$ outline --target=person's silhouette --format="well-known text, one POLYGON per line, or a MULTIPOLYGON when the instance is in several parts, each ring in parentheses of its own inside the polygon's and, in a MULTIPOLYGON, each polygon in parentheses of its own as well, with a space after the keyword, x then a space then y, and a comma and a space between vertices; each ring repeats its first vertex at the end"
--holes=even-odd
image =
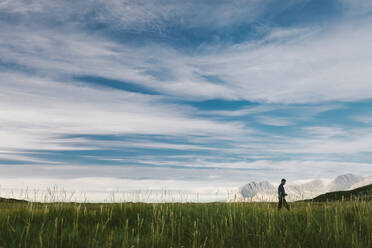
POLYGON ((287 195, 285 192, 284 186, 286 182, 286 179, 282 179, 281 182, 281 183, 278 188, 278 197, 279 201, 278 206, 278 210, 280 210, 284 204, 284 207, 288 210, 290 210, 289 206, 286 201, 285 199, 285 195, 286 197, 287 195))

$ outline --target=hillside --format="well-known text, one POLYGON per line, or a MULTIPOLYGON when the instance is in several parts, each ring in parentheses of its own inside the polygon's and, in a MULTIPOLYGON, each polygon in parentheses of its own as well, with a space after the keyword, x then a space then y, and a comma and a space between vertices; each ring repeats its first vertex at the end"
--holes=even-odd
POLYGON ((346 191, 339 191, 329 192, 318 196, 313 199, 312 201, 322 202, 323 201, 335 201, 344 200, 357 199, 372 200, 372 184, 346 191))
POLYGON ((4 198, 0 197, 0 203, 27 203, 27 201, 23 200, 16 199, 10 198, 4 198))

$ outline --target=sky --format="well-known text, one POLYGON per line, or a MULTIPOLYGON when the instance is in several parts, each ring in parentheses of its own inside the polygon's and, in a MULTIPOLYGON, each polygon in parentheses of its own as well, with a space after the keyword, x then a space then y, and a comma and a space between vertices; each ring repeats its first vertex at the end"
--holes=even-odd
POLYGON ((113 191, 124 197, 137 197, 141 192, 140 200, 152 198, 169 200, 168 196, 190 200, 221 200, 234 188, 252 181, 279 182, 284 176, 288 183, 315 178, 331 179, 341 174, 350 173, 367 176, 372 175, 372 2, 368 0, 213 0, 184 1, 168 0, 87 0, 83 1, 17 0, 1 0, 0 8, 0 195, 25 197, 31 192, 73 192, 86 200, 113 200, 113 191))

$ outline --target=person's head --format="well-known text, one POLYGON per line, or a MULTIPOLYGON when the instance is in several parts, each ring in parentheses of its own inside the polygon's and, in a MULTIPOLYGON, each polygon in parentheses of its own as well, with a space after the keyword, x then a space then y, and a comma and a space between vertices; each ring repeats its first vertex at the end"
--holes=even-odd
POLYGON ((283 185, 286 183, 286 179, 283 178, 281 181, 281 185, 282 183, 283 185))

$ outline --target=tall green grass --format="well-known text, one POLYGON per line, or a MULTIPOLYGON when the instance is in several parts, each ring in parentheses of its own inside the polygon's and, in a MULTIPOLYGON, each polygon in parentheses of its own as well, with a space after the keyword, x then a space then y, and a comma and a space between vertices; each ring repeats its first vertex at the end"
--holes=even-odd
POLYGON ((343 248, 358 247, 365 248, 372 247, 372 202, 355 201, 353 202, 319 203, 294 203, 290 212, 285 210, 277 211, 275 204, 265 203, 159 203, 155 204, 135 203, 101 204, 55 203, 0 203, 0 247, 143 247, 299 247, 332 247, 343 248))

